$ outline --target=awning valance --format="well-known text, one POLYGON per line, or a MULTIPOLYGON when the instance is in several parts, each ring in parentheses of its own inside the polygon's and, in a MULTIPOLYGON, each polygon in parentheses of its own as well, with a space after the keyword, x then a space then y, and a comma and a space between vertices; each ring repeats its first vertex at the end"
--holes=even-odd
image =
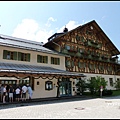
POLYGON ((62 76, 77 77, 86 77, 84 76, 86 75, 75 72, 70 72, 63 70, 58 69, 50 67, 44 66, 30 65, 22 64, 6 63, 0 63, 0 74, 3 73, 10 73, 8 74, 13 73, 17 73, 22 74, 20 73, 27 74, 36 74, 41 75, 39 74, 46 75, 55 75, 59 76, 57 75, 62 76))

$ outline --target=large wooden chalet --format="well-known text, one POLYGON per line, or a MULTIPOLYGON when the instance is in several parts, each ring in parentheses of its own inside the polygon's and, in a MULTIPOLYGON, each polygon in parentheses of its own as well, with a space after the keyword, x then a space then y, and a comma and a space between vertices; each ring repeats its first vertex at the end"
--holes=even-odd
POLYGON ((65 27, 63 33, 56 33, 49 38, 48 37, 48 42, 45 44, 43 46, 52 50, 55 50, 61 53, 72 56, 70 57, 65 56, 65 63, 66 69, 67 71, 83 73, 88 76, 86 77, 88 78, 97 76, 101 76, 105 78, 108 82, 109 83, 108 86, 109 89, 113 89, 113 83, 116 79, 119 80, 120 80, 120 65, 118 62, 118 56, 120 53, 118 49, 116 47, 99 26, 96 22, 95 20, 92 21, 86 24, 80 26, 70 31, 65 27))

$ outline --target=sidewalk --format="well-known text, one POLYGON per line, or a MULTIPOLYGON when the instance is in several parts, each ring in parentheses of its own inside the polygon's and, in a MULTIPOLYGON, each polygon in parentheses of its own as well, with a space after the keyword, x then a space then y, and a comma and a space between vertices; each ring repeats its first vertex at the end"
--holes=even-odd
POLYGON ((59 100, 72 99, 81 98, 81 100, 86 99, 93 99, 93 97, 85 96, 86 95, 79 96, 81 95, 77 95, 75 96, 71 96, 57 97, 43 98, 38 98, 29 100, 27 99, 26 101, 22 101, 16 102, 16 101, 12 103, 8 102, 4 103, 0 102, 0 105, 4 105, 15 104, 25 103, 36 102, 51 101, 59 100))

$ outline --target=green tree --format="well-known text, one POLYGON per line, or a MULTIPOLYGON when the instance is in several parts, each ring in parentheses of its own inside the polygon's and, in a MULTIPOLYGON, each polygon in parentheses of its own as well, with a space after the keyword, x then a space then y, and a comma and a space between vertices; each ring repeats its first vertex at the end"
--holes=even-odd
POLYGON ((118 80, 114 83, 114 87, 118 90, 120 90, 120 80, 118 80))
POLYGON ((103 89, 105 89, 107 85, 107 81, 105 81, 105 79, 100 76, 95 76, 97 77, 92 77, 86 81, 88 81, 88 89, 90 90, 91 94, 97 94, 95 93, 99 92, 100 88, 100 86, 103 86, 103 89))

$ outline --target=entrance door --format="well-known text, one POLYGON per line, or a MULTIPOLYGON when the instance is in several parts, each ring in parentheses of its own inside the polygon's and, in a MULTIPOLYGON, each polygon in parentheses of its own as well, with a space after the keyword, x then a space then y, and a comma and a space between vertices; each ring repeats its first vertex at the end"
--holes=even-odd
POLYGON ((71 81, 61 81, 60 86, 60 90, 59 88, 60 92, 60 96, 71 96, 72 95, 71 90, 71 81))

